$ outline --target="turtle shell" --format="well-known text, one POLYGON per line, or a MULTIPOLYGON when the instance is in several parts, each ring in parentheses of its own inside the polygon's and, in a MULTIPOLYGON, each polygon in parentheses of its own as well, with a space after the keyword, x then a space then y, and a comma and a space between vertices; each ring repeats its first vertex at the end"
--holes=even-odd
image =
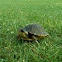
POLYGON ((22 29, 25 31, 37 36, 43 36, 44 37, 48 35, 48 34, 44 29, 43 27, 37 24, 31 24, 29 25, 28 25, 24 28, 22 29))

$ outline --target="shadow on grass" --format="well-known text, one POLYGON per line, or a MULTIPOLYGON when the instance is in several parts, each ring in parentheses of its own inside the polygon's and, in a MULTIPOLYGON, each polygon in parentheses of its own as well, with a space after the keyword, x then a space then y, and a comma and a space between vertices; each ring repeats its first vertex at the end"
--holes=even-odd
POLYGON ((16 42, 13 42, 17 45, 24 45, 22 44, 26 43, 29 44, 27 43, 31 44, 32 42, 32 44, 36 42, 32 41, 27 41, 22 39, 18 39, 16 36, 13 40, 16 42))

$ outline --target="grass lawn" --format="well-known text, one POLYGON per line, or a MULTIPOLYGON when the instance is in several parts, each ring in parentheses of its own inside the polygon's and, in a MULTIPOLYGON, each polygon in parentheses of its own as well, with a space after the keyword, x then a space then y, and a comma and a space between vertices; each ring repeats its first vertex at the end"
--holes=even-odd
POLYGON ((0 0, 0 62, 62 62, 62 0, 0 0), (31 23, 35 23, 40 25, 43 26, 46 31, 50 34, 51 38, 47 37, 43 39, 39 40, 39 46, 37 46, 35 42, 27 42, 23 40, 17 40, 16 38, 18 29, 23 27, 31 23))

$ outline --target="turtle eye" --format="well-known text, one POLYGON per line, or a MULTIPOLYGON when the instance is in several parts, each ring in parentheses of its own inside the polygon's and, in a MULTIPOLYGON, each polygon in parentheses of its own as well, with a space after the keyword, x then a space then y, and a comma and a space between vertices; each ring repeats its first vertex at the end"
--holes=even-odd
POLYGON ((21 32, 24 32, 23 28, 22 30, 21 28, 21 32))

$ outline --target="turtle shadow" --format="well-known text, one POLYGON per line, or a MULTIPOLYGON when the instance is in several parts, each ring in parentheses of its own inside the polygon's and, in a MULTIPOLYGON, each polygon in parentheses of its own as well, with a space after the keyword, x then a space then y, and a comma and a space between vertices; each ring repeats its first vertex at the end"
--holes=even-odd
MULTIPOLYGON (((15 43, 14 41, 15 45, 22 45, 26 43, 29 44, 27 43, 31 44, 35 44, 36 42, 34 41, 30 41, 19 38, 16 36, 14 38, 15 43)), ((39 44, 40 43, 41 43, 46 40, 47 37, 37 40, 39 44)))
POLYGON ((30 44, 35 42, 31 41, 20 39, 16 39, 17 43, 17 44, 22 45, 25 43, 30 43, 30 44))
MULTIPOLYGON (((16 37, 15 42, 16 40, 16 45, 23 45, 24 43, 35 44, 35 41, 30 41, 26 40, 16 37)), ((47 37, 44 38, 36 40, 40 43, 41 43, 45 40, 46 40, 47 37)))

